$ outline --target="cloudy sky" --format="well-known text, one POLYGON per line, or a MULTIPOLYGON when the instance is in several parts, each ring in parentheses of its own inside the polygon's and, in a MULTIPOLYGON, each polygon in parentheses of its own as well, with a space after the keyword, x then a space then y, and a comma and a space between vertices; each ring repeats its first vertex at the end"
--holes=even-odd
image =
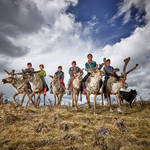
MULTIPOLYGON (((12 70, 10 69, 14 69, 18 71, 26 67, 27 62, 32 62, 34 69, 38 70, 39 64, 44 63, 47 74, 54 74, 58 65, 62 65, 65 73, 65 81, 67 84, 68 76, 68 68, 70 67, 72 60, 76 60, 79 67, 84 68, 84 65, 87 60, 87 54, 91 52, 94 56, 93 60, 101 64, 103 57, 111 58, 113 67, 118 67, 122 70, 124 58, 129 56, 131 57, 131 61, 128 67, 132 67, 136 63, 140 64, 137 70, 129 74, 127 81, 131 89, 132 88, 136 88, 140 96, 147 98, 150 96, 149 88, 150 90, 150 43, 150 0, 20 0, 0 0, 0 80, 6 76, 2 69, 12 70)), ((0 92, 6 92, 7 89, 12 90, 12 87, 0 83, 0 92)), ((48 76, 46 81, 49 82, 48 76)))

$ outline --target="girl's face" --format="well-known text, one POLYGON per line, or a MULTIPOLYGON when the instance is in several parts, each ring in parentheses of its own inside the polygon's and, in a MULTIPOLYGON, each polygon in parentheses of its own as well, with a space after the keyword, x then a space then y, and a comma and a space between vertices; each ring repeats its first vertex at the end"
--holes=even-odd
POLYGON ((43 70, 43 68, 44 67, 40 66, 40 70, 43 70))

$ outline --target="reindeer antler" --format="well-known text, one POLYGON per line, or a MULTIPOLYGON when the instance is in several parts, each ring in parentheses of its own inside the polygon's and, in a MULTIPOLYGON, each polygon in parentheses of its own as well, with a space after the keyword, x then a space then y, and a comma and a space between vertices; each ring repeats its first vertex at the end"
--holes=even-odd
POLYGON ((131 72, 137 68, 138 64, 136 64, 133 68, 126 72, 126 75, 131 72))
POLYGON ((126 77, 128 73, 129 73, 136 69, 138 65, 137 63, 133 68, 132 68, 128 71, 126 73, 126 69, 129 62, 131 58, 129 57, 125 59, 124 60, 125 64, 124 65, 122 76, 126 77))
POLYGON ((126 72, 126 69, 128 64, 130 60, 130 57, 129 57, 125 59, 124 60, 125 63, 123 69, 123 74, 127 73, 126 72))
POLYGON ((53 78, 53 76, 51 75, 48 76, 51 78, 53 78))
POLYGON ((100 63, 98 69, 101 70, 101 69, 104 65, 104 63, 101 64, 100 63))

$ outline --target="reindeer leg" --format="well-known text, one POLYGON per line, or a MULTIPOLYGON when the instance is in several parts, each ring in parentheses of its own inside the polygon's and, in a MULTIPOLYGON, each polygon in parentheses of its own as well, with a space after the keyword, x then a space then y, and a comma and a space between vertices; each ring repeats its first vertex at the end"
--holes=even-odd
POLYGON ((110 95, 107 94, 107 100, 109 105, 110 111, 110 112, 114 112, 113 111, 111 107, 111 100, 110 95))
POLYGON ((34 96, 34 101, 31 99, 32 104, 35 105, 35 94, 34 96))
POLYGON ((58 105, 61 105, 61 95, 59 93, 58 98, 58 105))
POLYGON ((24 93, 24 94, 21 101, 21 107, 23 105, 24 99, 26 95, 26 93, 24 93))
MULTIPOLYGON (((32 104, 35 105, 35 94, 34 97, 34 102, 32 98, 31 100, 32 104)), ((29 96, 28 95, 28 97, 29 97, 29 96)))
POLYGON ((56 105, 56 94, 54 94, 54 101, 55 99, 54 105, 56 105))
POLYGON ((78 102, 78 98, 79 94, 77 94, 79 93, 75 94, 75 103, 76 111, 78 109, 77 102, 78 102))
POLYGON ((18 104, 15 98, 19 93, 15 93, 13 96, 13 99, 16 106, 18 106, 18 104))
POLYGON ((63 95, 61 94, 60 93, 59 100, 59 104, 61 107, 61 103, 63 95))
POLYGON ((91 108, 90 99, 90 94, 86 94, 87 104, 88 102, 88 107, 91 108))
POLYGON ((102 106, 104 106, 104 101, 103 92, 101 95, 102 102, 102 106))
POLYGON ((59 95, 57 95, 57 105, 61 104, 60 103, 59 100, 60 102, 59 98, 59 95))
POLYGON ((96 101, 97 95, 95 93, 94 98, 94 116, 96 113, 96 101))
POLYGON ((30 95, 28 100, 26 106, 28 106, 30 102, 31 101, 33 96, 34 96, 35 93, 33 91, 30 95))
POLYGON ((72 93, 72 107, 74 107, 74 93, 72 93))
POLYGON ((32 99, 33 106, 35 104, 36 98, 34 94, 34 102, 32 99))
POLYGON ((41 105, 40 104, 40 97, 41 93, 38 93, 37 102, 37 106, 41 105))
POLYGON ((80 91, 80 100, 82 103, 82 93, 80 91))
POLYGON ((119 94, 116 94, 116 96, 118 101, 118 105, 119 107, 117 109, 118 113, 122 113, 121 108, 121 98, 119 94))

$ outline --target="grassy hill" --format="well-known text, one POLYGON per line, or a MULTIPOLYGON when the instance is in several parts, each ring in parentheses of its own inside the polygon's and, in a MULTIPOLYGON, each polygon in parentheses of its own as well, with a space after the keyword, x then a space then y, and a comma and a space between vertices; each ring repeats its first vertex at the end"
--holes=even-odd
POLYGON ((122 106, 123 114, 117 114, 116 107, 114 104, 114 112, 110 114, 108 107, 97 106, 98 114, 93 116, 93 108, 89 109, 86 107, 79 107, 79 111, 77 113, 72 107, 64 106, 60 107, 48 106, 42 106, 38 108, 34 108, 33 106, 25 107, 16 107, 12 104, 0 104, 0 149, 5 150, 59 150, 150 150, 150 102, 141 101, 134 105, 133 109, 130 109, 126 104, 122 106))

